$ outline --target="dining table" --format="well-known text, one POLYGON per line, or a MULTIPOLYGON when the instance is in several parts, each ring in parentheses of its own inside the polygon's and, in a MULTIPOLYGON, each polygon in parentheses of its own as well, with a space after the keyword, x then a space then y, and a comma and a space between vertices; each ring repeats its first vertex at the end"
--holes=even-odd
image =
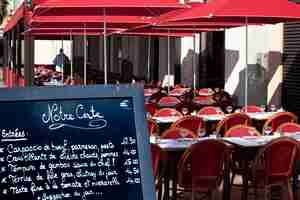
MULTIPOLYGON (((205 124, 205 126, 207 130, 206 131, 208 135, 213 133, 213 128, 208 127, 212 127, 229 115, 230 114, 213 114, 205 115, 201 114, 203 115, 197 115, 198 117, 202 118, 205 124)), ((246 113, 253 121, 254 122, 254 126, 261 132, 263 132, 262 127, 264 122, 278 112, 258 112, 254 113, 246 113)), ((164 116, 160 117, 159 116, 155 117, 151 117, 158 125, 161 133, 167 129, 175 122, 181 118, 182 117, 174 116, 164 116)), ((191 115, 196 115, 192 113, 191 115)))
MULTIPOLYGON (((239 138, 240 137, 217 137, 213 135, 206 137, 195 138, 191 139, 191 138, 168 139, 150 138, 150 143, 157 144, 162 150, 168 154, 173 155, 173 158, 175 154, 177 159, 174 159, 170 162, 164 162, 164 167, 169 170, 164 171, 164 187, 165 187, 164 191, 168 191, 168 192, 164 192, 163 199, 168 200, 170 199, 170 193, 169 193, 170 188, 169 184, 171 175, 173 180, 172 189, 172 195, 173 199, 176 199, 176 189, 177 181, 176 174, 170 174, 172 168, 176 167, 178 162, 180 157, 184 151, 197 142, 209 139, 215 139, 225 141, 229 145, 230 145, 236 150, 243 152, 249 151, 255 154, 258 150, 258 149, 263 147, 269 142, 281 136, 277 133, 273 135, 263 136, 255 136, 239 138)), ((229 166, 225 166, 224 170, 223 198, 225 200, 230 200, 231 196, 230 174, 229 166)), ((298 173, 293 175, 293 184, 292 184, 294 195, 296 195, 298 184, 298 173)), ((287 137, 291 137, 295 139, 300 143, 300 133, 294 133, 296 134, 291 134, 287 137)), ((243 187, 247 187, 248 181, 245 181, 243 187)), ((246 155, 244 159, 248 159, 246 155)), ((176 173, 176 168, 174 169, 176 173)))

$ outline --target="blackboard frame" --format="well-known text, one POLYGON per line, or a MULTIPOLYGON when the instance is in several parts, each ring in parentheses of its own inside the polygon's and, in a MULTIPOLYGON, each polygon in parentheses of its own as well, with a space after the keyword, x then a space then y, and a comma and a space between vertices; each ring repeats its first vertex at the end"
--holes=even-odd
POLYGON ((0 88, 0 110, 1 108, 1 102, 35 101, 50 100, 67 100, 78 99, 101 98, 122 98, 131 97, 133 101, 136 132, 138 151, 139 155, 140 167, 141 182, 143 197, 144 200, 156 200, 155 194, 154 181, 152 170, 152 166, 149 141, 146 137, 149 137, 147 130, 146 118, 144 108, 144 98, 143 87, 139 85, 92 85, 90 86, 72 86, 58 87, 54 86, 46 87, 38 87, 16 88, 11 89, 5 88, 0 88))

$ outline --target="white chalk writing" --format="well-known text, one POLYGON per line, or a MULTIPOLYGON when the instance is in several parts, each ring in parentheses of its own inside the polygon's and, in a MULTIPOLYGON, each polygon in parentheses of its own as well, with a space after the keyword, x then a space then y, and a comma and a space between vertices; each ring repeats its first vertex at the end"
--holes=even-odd
POLYGON ((41 119, 43 123, 49 125, 49 129, 51 130, 55 130, 59 129, 63 127, 67 127, 71 128, 87 130, 98 130, 106 127, 107 125, 107 121, 103 118, 105 117, 99 113, 101 112, 96 111, 93 104, 87 108, 84 104, 79 104, 75 106, 73 111, 69 112, 66 112, 63 107, 64 106, 59 104, 53 103, 55 104, 48 104, 47 111, 47 112, 42 113, 41 119), (85 126, 81 126, 70 123, 75 120, 88 121, 87 125, 85 126))

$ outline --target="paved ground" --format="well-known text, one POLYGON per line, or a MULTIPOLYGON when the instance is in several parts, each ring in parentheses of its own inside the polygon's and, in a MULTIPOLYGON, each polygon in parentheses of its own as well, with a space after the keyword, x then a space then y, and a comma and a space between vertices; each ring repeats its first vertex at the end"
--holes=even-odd
MULTIPOLYGON (((238 176, 235 180, 235 182, 236 186, 233 186, 231 192, 231 200, 241 200, 242 198, 242 188, 239 184, 241 183, 241 180, 238 176)), ((178 196, 180 196, 181 197, 177 199, 184 200, 205 200, 208 198, 206 198, 202 195, 193 195, 190 193, 186 193, 178 196)), ((275 188, 272 192, 272 196, 270 200, 288 200, 288 198, 286 197, 282 197, 282 199, 280 195, 282 191, 284 195, 285 194, 286 194, 285 190, 280 190, 280 188, 275 188)), ((255 199, 254 195, 254 191, 251 189, 250 189, 247 200, 266 200, 264 197, 263 193, 261 190, 258 195, 258 198, 255 199)), ((222 200, 222 189, 219 190, 214 192, 213 195, 213 199, 216 200, 222 200)), ((300 199, 300 189, 298 189, 298 199, 300 199)))

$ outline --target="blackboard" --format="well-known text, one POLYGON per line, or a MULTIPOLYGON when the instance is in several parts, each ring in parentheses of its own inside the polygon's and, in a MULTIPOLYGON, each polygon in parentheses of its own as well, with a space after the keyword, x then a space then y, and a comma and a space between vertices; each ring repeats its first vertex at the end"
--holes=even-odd
POLYGON ((54 87, 15 89, 0 89, 0 140, 0 199, 34 199, 41 200, 78 199, 94 199, 151 200, 155 199, 154 184, 151 166, 151 161, 144 109, 143 89, 137 86, 100 86, 54 87))

